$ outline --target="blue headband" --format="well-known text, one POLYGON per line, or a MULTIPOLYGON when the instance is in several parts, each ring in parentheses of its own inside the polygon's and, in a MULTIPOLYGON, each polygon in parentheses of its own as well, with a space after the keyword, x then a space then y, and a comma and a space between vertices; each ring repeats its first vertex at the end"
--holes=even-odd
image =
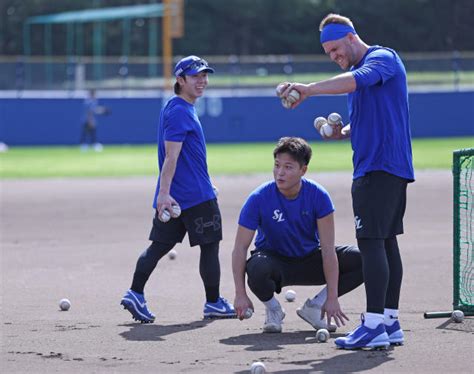
POLYGON ((356 31, 352 26, 343 24, 333 23, 329 23, 331 24, 326 25, 321 32, 320 36, 320 40, 321 44, 326 43, 324 42, 332 41, 340 39, 344 37, 349 33, 357 35, 356 31))

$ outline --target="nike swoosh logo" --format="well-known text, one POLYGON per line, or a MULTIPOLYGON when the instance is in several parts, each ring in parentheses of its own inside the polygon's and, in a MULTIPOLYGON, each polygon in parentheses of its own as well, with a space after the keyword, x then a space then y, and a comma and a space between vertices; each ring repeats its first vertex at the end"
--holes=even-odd
POLYGON ((353 344, 358 342, 364 338, 364 337, 368 335, 369 334, 365 333, 363 334, 359 337, 358 338, 353 340, 350 344, 353 344))
POLYGON ((219 308, 215 307, 211 305, 207 305, 207 307, 219 312, 223 313, 227 310, 226 309, 225 307, 219 308))
POLYGON ((136 296, 132 294, 130 295, 134 297, 133 298, 141 308, 144 308, 146 306, 146 302, 142 303, 135 297, 136 296))

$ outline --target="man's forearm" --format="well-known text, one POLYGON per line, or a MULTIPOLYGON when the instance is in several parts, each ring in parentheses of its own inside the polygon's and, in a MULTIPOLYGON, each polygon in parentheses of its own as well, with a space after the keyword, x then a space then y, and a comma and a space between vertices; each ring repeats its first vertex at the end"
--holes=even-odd
POLYGON ((239 248, 235 247, 233 251, 232 256, 232 266, 234 282, 236 294, 241 295, 246 294, 245 279, 246 252, 243 248, 239 248))
POLYGON ((309 88, 310 96, 322 95, 327 94, 342 94, 349 93, 355 91, 356 87, 356 82, 351 72, 347 72, 342 74, 341 74, 323 81, 316 82, 309 84, 309 88))
POLYGON ((173 160, 169 158, 166 158, 163 164, 163 165, 160 178, 160 192, 166 193, 169 194, 170 190, 171 183, 175 173, 176 167, 176 160, 173 160))
POLYGON ((328 298, 338 298, 338 282, 339 274, 337 258, 334 254, 334 256, 326 256, 326 259, 323 255, 323 269, 327 284, 328 294, 328 298))

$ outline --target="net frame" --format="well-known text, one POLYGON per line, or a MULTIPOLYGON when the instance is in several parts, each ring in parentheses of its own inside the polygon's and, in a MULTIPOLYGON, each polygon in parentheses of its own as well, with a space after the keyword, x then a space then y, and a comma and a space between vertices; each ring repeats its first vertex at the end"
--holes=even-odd
POLYGON ((453 307, 464 312, 474 312, 474 270, 473 266, 474 256, 474 239, 473 232, 474 210, 474 180, 473 176, 474 162, 474 148, 456 150, 453 153, 453 167, 452 171, 453 175, 453 307))

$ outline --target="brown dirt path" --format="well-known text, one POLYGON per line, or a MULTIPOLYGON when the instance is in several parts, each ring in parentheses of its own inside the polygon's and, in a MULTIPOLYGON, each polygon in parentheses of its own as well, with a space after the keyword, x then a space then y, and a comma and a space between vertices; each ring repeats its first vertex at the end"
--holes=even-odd
MULTIPOLYGON (((416 183, 410 185, 404 235, 399 239, 404 261, 405 274, 401 305, 401 321, 406 333, 406 346, 382 352, 347 352, 336 350, 332 340, 325 344, 317 344, 314 330, 295 315, 296 308, 316 291, 309 287, 294 287, 298 299, 293 303, 282 302, 287 312, 283 334, 265 335, 260 332, 264 317, 263 307, 253 298, 257 310, 251 319, 243 322, 232 320, 206 322, 201 320, 204 295, 197 267, 198 255, 187 243, 176 247, 179 257, 174 261, 163 258, 147 285, 146 292, 150 308, 158 314, 156 324, 144 325, 133 323, 128 314, 119 307, 119 300, 129 285, 137 257, 146 246, 152 215, 150 204, 155 184, 155 178, 38 180, 13 180, 1 182, 1 372, 6 373, 175 373, 247 373, 252 361, 264 361, 270 373, 396 372, 423 373, 469 372, 474 350, 474 322, 471 317, 458 325, 444 319, 423 320, 424 310, 450 310, 452 269, 452 184, 450 171, 426 171, 418 173, 416 183), (58 300, 68 297, 73 305, 67 313, 58 311, 58 300)), ((232 301, 233 291, 230 257, 240 207, 249 192, 271 175, 215 177, 214 182, 220 189, 219 201, 223 215, 225 237, 221 247, 222 294, 232 301)), ((354 243, 350 195, 350 175, 345 173, 310 174, 328 189, 336 203, 337 243, 354 243)), ((361 287, 340 300, 351 320, 350 324, 341 333, 353 328, 364 306, 364 293, 361 287)))

